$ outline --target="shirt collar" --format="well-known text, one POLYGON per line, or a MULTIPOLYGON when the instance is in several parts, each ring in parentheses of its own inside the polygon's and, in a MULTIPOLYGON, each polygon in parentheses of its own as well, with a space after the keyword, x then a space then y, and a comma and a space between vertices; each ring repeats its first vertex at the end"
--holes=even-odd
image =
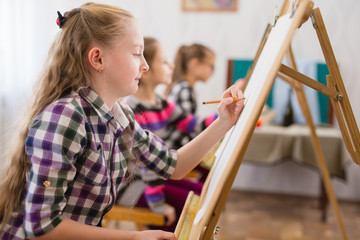
POLYGON ((89 87, 85 88, 80 89, 79 93, 94 109, 98 114, 102 122, 106 123, 110 121, 114 118, 116 121, 115 128, 119 128, 118 123, 123 129, 125 128, 129 125, 129 121, 122 109, 122 108, 119 102, 115 103, 112 110, 111 111, 108 107, 97 93, 89 87))
POLYGON ((96 92, 89 87, 85 88, 80 89, 79 94, 81 96, 91 105, 98 114, 102 122, 106 123, 107 122, 112 118, 113 118, 113 115, 110 110, 104 102, 96 92))
POLYGON ((112 111, 113 114, 115 119, 116 119, 117 123, 119 123, 122 128, 125 129, 129 124, 129 120, 126 116, 123 110, 123 107, 119 101, 117 101, 114 105, 112 111))

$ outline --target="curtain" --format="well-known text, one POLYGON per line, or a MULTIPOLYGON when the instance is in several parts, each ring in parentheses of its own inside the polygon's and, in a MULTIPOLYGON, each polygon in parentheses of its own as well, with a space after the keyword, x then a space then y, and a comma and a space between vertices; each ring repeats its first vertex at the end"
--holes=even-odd
POLYGON ((51 39, 57 30, 55 23, 56 19, 56 11, 51 10, 54 20, 50 24, 42 19, 49 19, 47 11, 50 9, 53 1, 36 0, 29 0, 25 1, 19 0, 1 0, 0 5, 0 102, 0 154, 2 153, 4 144, 7 141, 15 126, 12 125, 15 119, 21 115, 22 108, 29 97, 34 83, 42 68, 51 39), (47 27, 51 24, 55 26, 51 28, 47 27), (42 12, 46 14, 38 14, 42 12))

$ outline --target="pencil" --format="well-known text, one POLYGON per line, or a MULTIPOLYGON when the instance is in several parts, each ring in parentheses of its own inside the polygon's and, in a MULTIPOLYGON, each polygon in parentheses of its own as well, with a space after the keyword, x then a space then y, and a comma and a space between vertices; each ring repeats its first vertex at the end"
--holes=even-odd
MULTIPOLYGON (((208 104, 219 103, 222 101, 220 100, 216 100, 212 101, 207 101, 201 103, 203 104, 208 104)), ((240 98, 242 99, 234 98, 233 99, 234 101, 243 100, 247 99, 245 98, 240 98)))

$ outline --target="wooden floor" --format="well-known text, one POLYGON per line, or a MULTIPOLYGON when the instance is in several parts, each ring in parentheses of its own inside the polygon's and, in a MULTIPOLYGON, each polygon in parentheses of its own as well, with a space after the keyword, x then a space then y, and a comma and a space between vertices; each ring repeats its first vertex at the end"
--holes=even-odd
MULTIPOLYGON (((220 228, 219 233, 214 237, 218 240, 334 240, 343 239, 339 226, 331 208, 328 211, 328 215, 326 223, 321 221, 321 213, 317 198, 260 193, 232 191, 230 194, 224 210, 219 220, 218 225, 220 228)), ((360 203, 354 202, 339 201, 339 205, 346 231, 349 240, 356 240, 360 239, 360 203)), ((125 224, 121 223, 120 228, 129 230, 134 228, 129 223, 125 224)))
MULTIPOLYGON (((328 215, 326 223, 321 221, 321 212, 319 208, 319 203, 317 198, 302 197, 294 196, 272 194, 243 192, 231 192, 224 210, 219 221, 220 231, 216 238, 218 240, 304 240, 324 240, 343 239, 339 226, 333 213, 332 209, 328 209, 328 215)), ((360 239, 360 203, 354 203, 339 201, 339 205, 348 238, 353 240, 360 239)))

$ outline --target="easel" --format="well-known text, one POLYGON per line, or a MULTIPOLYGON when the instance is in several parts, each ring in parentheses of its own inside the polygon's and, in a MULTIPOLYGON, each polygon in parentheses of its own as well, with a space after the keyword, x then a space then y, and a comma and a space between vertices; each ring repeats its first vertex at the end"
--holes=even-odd
MULTIPOLYGON (((267 80, 263 89, 262 93, 268 95, 276 74, 279 74, 283 79, 291 84, 297 96, 303 112, 311 132, 311 137, 320 170, 325 186, 326 191, 332 205, 342 232, 343 240, 347 238, 336 199, 331 184, 330 177, 320 143, 315 131, 315 127, 312 121, 309 108, 307 104, 305 95, 301 83, 305 84, 310 87, 330 97, 331 103, 334 109, 345 144, 355 163, 360 164, 360 135, 341 77, 319 9, 312 9, 313 3, 308 0, 294 2, 291 8, 291 14, 295 14, 294 22, 300 27, 310 16, 317 34, 330 73, 327 77, 327 86, 324 85, 296 71, 296 66, 290 45, 291 33, 287 36, 285 49, 281 49, 279 56, 283 57, 286 51, 290 49, 289 53, 293 69, 281 64, 281 59, 276 58, 275 66, 278 61, 278 68, 274 70, 268 75, 273 80, 267 80)), ((237 146, 231 156, 229 162, 230 166, 225 170, 223 174, 226 179, 220 183, 221 194, 216 192, 215 200, 210 203, 207 207, 208 215, 204 216, 201 223, 194 224, 191 231, 189 239, 212 239, 214 230, 230 190, 238 169, 240 165, 250 139, 249 137, 245 137, 246 139, 238 143, 242 146, 237 146)), ((258 105, 253 109, 257 112, 249 117, 252 127, 243 131, 244 136, 251 136, 254 130, 256 121, 260 114, 261 109, 258 105)), ((206 181, 204 190, 201 196, 199 206, 203 206, 205 199, 205 195, 210 181, 206 181)), ((259 56, 266 41, 265 35, 258 51, 257 56, 259 56)), ((258 100, 264 107, 265 99, 262 95, 258 100)), ((284 3, 282 11, 287 8, 284 3)), ((209 175, 213 175, 213 168, 209 175)), ((295 31, 291 27, 290 31, 295 31)), ((253 67, 250 71, 252 75, 253 67)))
POLYGON ((305 104, 300 104, 311 134, 311 138, 321 174, 324 187, 328 198, 333 209, 342 233, 343 239, 347 239, 346 233, 339 208, 333 189, 329 172, 327 168, 326 161, 318 138, 316 134, 315 127, 311 117, 309 106, 308 106, 303 88, 302 83, 324 94, 329 97, 335 113, 344 141, 349 153, 352 157, 354 162, 360 164, 359 152, 360 148, 360 137, 359 132, 347 95, 333 51, 330 43, 322 17, 319 8, 313 10, 310 16, 318 37, 326 63, 330 73, 327 77, 327 86, 324 85, 296 71, 296 65, 291 50, 291 62, 294 67, 293 69, 281 64, 279 76, 290 84, 295 92, 299 103, 307 103, 305 104))

